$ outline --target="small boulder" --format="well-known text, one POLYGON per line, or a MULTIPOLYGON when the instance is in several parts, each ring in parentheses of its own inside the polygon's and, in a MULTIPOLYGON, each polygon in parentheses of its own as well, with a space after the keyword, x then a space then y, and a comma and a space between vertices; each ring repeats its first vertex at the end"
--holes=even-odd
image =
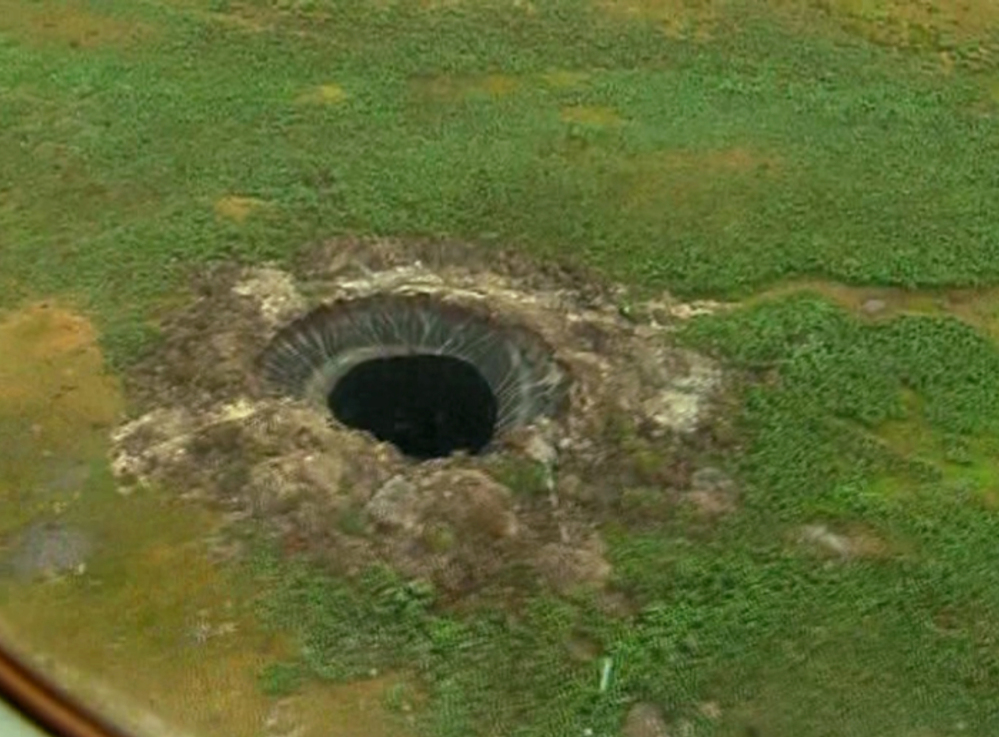
POLYGON ((430 515, 445 520, 455 528, 461 538, 484 536, 497 539, 515 535, 518 529, 518 522, 512 510, 513 500, 511 491, 488 475, 477 470, 447 470, 431 476, 426 482, 427 494, 435 499, 430 515))
POLYGON ((370 519, 379 525, 408 531, 416 529, 420 520, 420 498, 416 487, 413 483, 401 476, 395 476, 390 479, 372 496, 365 509, 370 519))
POLYGON ((684 495, 686 500, 695 506, 697 510, 705 516, 712 517, 732 512, 736 510, 737 489, 735 484, 730 477, 721 470, 711 467, 707 467, 696 470, 691 476, 691 489, 684 495))
POLYGON ((861 308, 863 312, 869 315, 873 315, 881 313, 886 309, 887 305, 885 301, 880 299, 868 299, 863 303, 861 308))
POLYGON ((558 593, 567 594, 580 587, 602 588, 609 578, 612 571, 610 564, 605 559, 603 542, 596 535, 582 546, 559 543, 551 543, 542 547, 535 562, 536 568, 544 581, 558 593))
POLYGON ((637 703, 630 708, 625 718, 622 730, 621 737, 672 737, 663 717, 661 709, 656 705, 649 703, 637 703))

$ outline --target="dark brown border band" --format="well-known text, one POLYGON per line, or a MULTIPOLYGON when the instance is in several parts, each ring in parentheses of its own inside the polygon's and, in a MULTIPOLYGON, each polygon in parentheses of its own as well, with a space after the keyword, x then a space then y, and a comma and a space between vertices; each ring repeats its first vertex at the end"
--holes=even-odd
POLYGON ((82 706, 77 701, 36 673, 5 647, 0 646, 0 697, 29 720, 45 731, 57 737, 131 737, 126 733, 93 714, 82 706))

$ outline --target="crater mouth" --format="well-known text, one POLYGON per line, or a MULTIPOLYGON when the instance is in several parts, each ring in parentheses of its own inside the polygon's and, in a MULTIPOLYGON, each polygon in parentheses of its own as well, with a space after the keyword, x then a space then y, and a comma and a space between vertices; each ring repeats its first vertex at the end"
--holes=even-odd
POLYGON ((281 329, 260 357, 261 373, 272 392, 305 400, 330 412, 332 418, 349 427, 368 432, 381 441, 391 443, 406 456, 421 460, 450 456, 458 451, 474 455, 487 452, 495 439, 508 431, 556 414, 567 399, 568 379, 543 339, 525 328, 503 324, 473 309, 437 300, 428 295, 401 295, 383 294, 324 305, 281 329))
POLYGON ((407 456, 419 459, 446 457, 460 450, 476 455, 488 446, 495 432, 498 403, 488 383, 472 364, 448 355, 417 354, 372 359, 359 364, 346 373, 329 394, 328 405, 334 417, 349 427, 370 432, 381 441, 391 443, 407 456))

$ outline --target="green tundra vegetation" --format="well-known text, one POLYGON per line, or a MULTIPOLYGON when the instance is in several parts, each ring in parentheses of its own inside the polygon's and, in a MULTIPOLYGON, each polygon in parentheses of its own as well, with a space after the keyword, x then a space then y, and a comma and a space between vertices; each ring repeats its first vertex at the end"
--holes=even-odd
MULTIPOLYGON (((516 607, 442 608, 431 588, 379 569, 347 582, 258 545, 248 566, 221 574, 184 546, 211 526, 204 514, 150 497, 124 500, 114 493, 96 431, 78 429, 98 410, 85 402, 51 432, 88 470, 86 492, 65 514, 120 541, 90 563, 103 585, 74 581, 54 587, 0 586, 0 613, 8 626, 57 643, 78 667, 162 692, 157 708, 182 712, 183 697, 208 704, 181 717, 199 731, 257 735, 249 717, 220 720, 213 708, 260 717, 276 699, 304 693, 346 734, 415 735, 617 736, 633 703, 657 704, 677 734, 729 737, 991 737, 999 733, 999 135, 999 5, 989 0, 450 0, 0 0, 0 305, 9 317, 0 327, 0 527, 4 533, 40 515, 44 504, 22 490, 49 471, 24 434, 45 415, 54 368, 37 369, 59 340, 92 331, 111 373, 87 363, 93 394, 114 402, 112 384, 157 337, 156 318, 183 301, 187 274, 212 260, 283 262, 314 241, 342 234, 449 237, 585 265, 640 292, 736 301, 736 308, 688 321, 677 340, 717 357, 742 377, 734 425, 741 452, 716 460, 742 490, 738 510, 695 534, 682 514, 637 530, 610 523, 604 531, 615 584, 637 604, 628 617, 611 616, 586 594, 560 598, 540 590, 516 607), (179 632, 222 596, 241 625, 228 645, 211 639, 201 650, 178 649, 179 632), (379 700, 388 726, 375 726, 341 704, 373 673, 399 675, 379 700), (85 317, 25 317, 25 305, 46 301, 85 317), (107 655, 100 646, 125 642, 125 654, 107 655), (797 542, 801 529, 812 529, 814 546, 797 542), (847 539, 855 555, 829 553, 847 539)), ((536 495, 537 478, 509 468, 509 481, 536 495)))

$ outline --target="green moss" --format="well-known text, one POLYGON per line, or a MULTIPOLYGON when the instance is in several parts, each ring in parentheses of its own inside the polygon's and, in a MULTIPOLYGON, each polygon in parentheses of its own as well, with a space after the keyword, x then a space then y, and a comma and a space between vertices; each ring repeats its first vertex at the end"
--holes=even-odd
POLYGON ((261 689, 266 695, 279 697, 289 695, 299 690, 306 674, 298 663, 274 663, 268 665, 261 673, 259 679, 261 689))

